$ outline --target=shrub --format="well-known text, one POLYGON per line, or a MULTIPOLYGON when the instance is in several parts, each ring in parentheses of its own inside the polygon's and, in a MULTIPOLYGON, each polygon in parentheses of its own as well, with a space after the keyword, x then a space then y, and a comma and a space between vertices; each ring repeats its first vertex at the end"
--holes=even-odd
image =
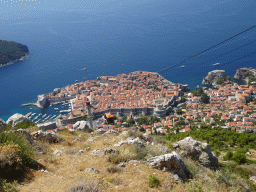
POLYGON ((148 185, 151 187, 157 187, 160 183, 159 179, 153 174, 150 174, 148 177, 148 185))
POLYGON ((81 181, 73 186, 69 189, 69 192, 98 192, 102 191, 102 189, 101 182, 97 180, 88 180, 90 181, 81 182, 81 181))
POLYGON ((232 151, 228 151, 224 157, 223 158, 224 161, 228 160, 232 160, 233 154, 233 152, 232 151))
MULTIPOLYGON (((23 168, 26 167, 30 165, 34 159, 34 152, 31 146, 28 142, 23 135, 11 133, 4 133, 0 134, 0 164, 3 169, 7 165, 6 169, 9 165, 18 166, 19 168, 23 168), (5 158, 8 157, 7 159, 5 158)), ((12 168, 13 167, 9 167, 8 169, 12 168)))
POLYGON ((16 188, 17 184, 17 181, 15 181, 11 183, 7 183, 6 180, 4 180, 0 178, 0 191, 3 192, 19 192, 20 190, 16 188))
POLYGON ((246 163, 246 155, 242 152, 238 151, 236 152, 235 152, 232 158, 232 160, 233 160, 239 164, 239 165, 242 164, 246 163))
POLYGON ((17 129, 27 129, 28 128, 37 125, 33 122, 20 122, 22 123, 18 123, 15 127, 17 129))
POLYGON ((113 166, 109 166, 108 168, 107 166, 107 170, 106 168, 107 172, 111 173, 115 173, 119 171, 120 170, 119 167, 113 166))
POLYGON ((107 156, 107 161, 114 164, 118 164, 122 162, 126 162, 132 159, 131 158, 129 155, 116 154, 112 154, 112 155, 107 156))

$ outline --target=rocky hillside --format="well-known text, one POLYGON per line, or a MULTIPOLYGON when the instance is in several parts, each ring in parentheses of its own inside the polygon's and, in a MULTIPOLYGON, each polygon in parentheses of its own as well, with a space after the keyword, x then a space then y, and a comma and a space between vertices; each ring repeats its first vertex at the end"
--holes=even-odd
POLYGON ((216 87, 222 84, 226 84, 231 82, 229 78, 230 77, 225 76, 225 70, 215 70, 210 72, 209 72, 207 76, 203 79, 202 84, 208 86, 216 86, 216 87))
POLYGON ((247 67, 245 68, 241 68, 237 70, 235 75, 234 78, 245 81, 248 84, 250 80, 255 78, 256 76, 256 71, 255 68, 251 67, 247 67), (254 70, 255 72, 253 72, 254 70))
MULTIPOLYGON (((106 131, 102 129, 96 130, 90 133, 79 130, 66 130, 55 132, 45 132, 40 130, 36 127, 29 127, 27 130, 14 128, 23 122, 14 120, 9 123, 10 130, 0 133, 0 173, 7 172, 4 174, 0 174, 0 192, 2 187, 3 189, 12 187, 12 191, 68 191, 72 192, 85 191, 185 191, 239 191, 243 192, 250 191, 247 181, 235 173, 230 173, 222 169, 223 164, 220 165, 219 159, 212 153, 210 145, 204 142, 194 140, 191 136, 174 143, 167 141, 160 135, 151 136, 139 131, 127 131, 119 132, 112 130, 106 131), (19 148, 15 145, 16 139, 12 142, 2 142, 7 138, 11 139, 15 137, 19 138, 23 141, 17 143, 29 153, 29 149, 34 151, 35 155, 25 156, 30 161, 26 161, 26 165, 24 178, 17 183, 8 185, 1 181, 10 171, 14 175, 15 170, 23 170, 24 168, 19 160, 25 157, 20 155, 19 148), (26 144, 20 136, 24 136, 28 142, 26 144)), ((28 123, 25 119, 23 123, 28 123)))

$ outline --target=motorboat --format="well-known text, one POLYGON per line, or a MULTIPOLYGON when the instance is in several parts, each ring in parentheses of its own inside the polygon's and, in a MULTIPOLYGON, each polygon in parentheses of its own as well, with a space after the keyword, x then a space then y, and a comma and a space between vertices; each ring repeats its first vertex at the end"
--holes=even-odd
POLYGON ((221 63, 216 63, 212 65, 216 65, 215 66, 220 64, 221 63))
POLYGON ((180 67, 185 68, 184 64, 183 66, 180 67))

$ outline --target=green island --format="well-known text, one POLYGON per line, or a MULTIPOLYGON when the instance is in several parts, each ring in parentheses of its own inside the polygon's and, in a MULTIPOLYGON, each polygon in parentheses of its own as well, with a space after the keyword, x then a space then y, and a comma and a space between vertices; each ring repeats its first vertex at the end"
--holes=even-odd
POLYGON ((27 57, 26 53, 29 52, 28 48, 27 46, 16 42, 10 41, 0 40, 0 67, 3 66, 10 64, 15 61, 20 60, 20 61, 26 59, 27 57))

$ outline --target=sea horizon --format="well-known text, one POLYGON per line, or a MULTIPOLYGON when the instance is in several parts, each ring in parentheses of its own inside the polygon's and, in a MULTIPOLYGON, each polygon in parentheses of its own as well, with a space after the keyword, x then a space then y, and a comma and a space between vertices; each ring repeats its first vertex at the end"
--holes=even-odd
MULTIPOLYGON (((27 114, 29 112, 52 115, 57 113, 52 108, 44 109, 39 109, 35 107, 21 107, 21 104, 37 101, 37 95, 52 92, 54 88, 61 88, 79 81, 93 80, 100 76, 113 76, 123 73, 128 73, 139 70, 144 71, 157 72, 172 66, 217 44, 255 25, 256 16, 253 9, 254 1, 243 3, 237 0, 233 1, 225 0, 221 2, 206 2, 199 0, 192 2, 185 0, 177 2, 146 0, 141 2, 131 1, 109 1, 99 6, 89 4, 86 8, 78 7, 65 11, 64 4, 60 3, 60 7, 55 9, 46 2, 43 8, 30 10, 19 10, 19 19, 15 20, 14 9, 0 13, 4 16, 1 23, 1 40, 13 41, 29 46, 29 58, 21 62, 17 62, 11 65, 0 68, 0 91, 0 118, 6 121, 9 117, 15 113, 27 114), (47 6, 52 7, 46 11, 47 6), (5 20, 8 15, 10 20, 5 20)), ((238 68, 250 66, 255 66, 255 55, 241 58, 255 51, 254 36, 256 29, 252 29, 206 52, 168 70, 159 74, 168 80, 175 83, 188 84, 191 89, 201 84, 203 78, 211 71, 215 69, 225 70, 227 75, 233 77, 238 68), (212 64, 221 63, 218 67, 212 64)))

